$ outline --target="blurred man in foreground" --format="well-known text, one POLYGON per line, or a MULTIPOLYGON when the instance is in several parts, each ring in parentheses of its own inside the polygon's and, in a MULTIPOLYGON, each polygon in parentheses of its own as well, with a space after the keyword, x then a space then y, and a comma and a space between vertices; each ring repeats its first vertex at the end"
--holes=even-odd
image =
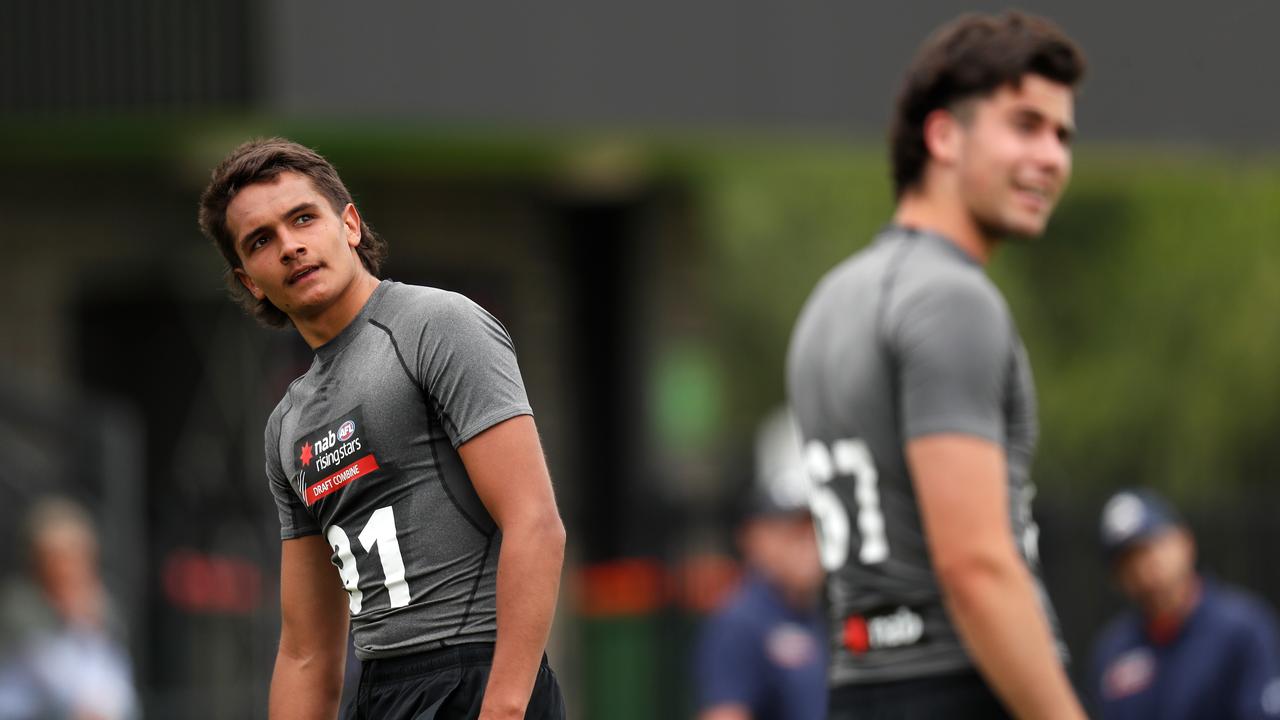
POLYGON ((133 682, 131 662, 123 641, 123 625, 116 615, 98 572, 98 538, 88 514, 77 504, 62 498, 48 498, 38 501, 28 513, 24 530, 30 565, 30 579, 7 586, 1 607, 5 656, 0 668, 0 718, 7 720, 128 720, 139 716, 139 706, 133 682))
POLYGON ((1116 618, 1101 634, 1095 646, 1093 685, 1099 716, 1105 720, 1215 720, 1280 718, 1280 652, 1274 613, 1254 597, 1201 576, 1195 569, 1195 544, 1192 535, 1170 504, 1149 489, 1117 493, 1104 507, 1100 532, 1115 581, 1136 608, 1116 618))
POLYGON ((1037 528, 1031 517, 1030 467, 1037 435, 1035 394, 1029 362, 1006 302, 982 269, 1005 239, 1040 236, 1070 176, 1075 88, 1083 73, 1083 57, 1068 36, 1043 19, 1012 12, 997 16, 964 16, 941 29, 924 44, 907 72, 893 121, 891 153, 897 206, 892 222, 869 246, 835 268, 816 286, 796 324, 788 357, 788 395, 805 439, 808 467, 818 485, 813 506, 827 580, 831 634, 831 718, 893 717, 992 718, 1010 713, 1023 718, 1080 718, 1084 715, 1066 678, 1052 612, 1037 576, 1037 528))
POLYGON ((699 720, 820 720, 825 717, 825 635, 820 609, 822 569, 818 561, 813 522, 807 505, 808 481, 801 464, 795 426, 790 416, 781 412, 764 425, 758 445, 756 480, 747 494, 736 533, 746 572, 742 585, 704 625, 697 650, 696 667, 699 720))

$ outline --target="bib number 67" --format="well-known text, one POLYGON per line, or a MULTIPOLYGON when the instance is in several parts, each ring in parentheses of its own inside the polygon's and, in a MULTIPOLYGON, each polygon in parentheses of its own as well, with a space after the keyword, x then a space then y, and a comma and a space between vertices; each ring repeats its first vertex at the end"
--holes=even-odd
POLYGON ((859 545, 858 560, 865 565, 873 565, 886 561, 889 551, 878 487, 878 474, 868 447, 861 439, 843 439, 832 442, 830 447, 817 440, 810 441, 805 447, 805 465, 816 486, 809 503, 816 522, 820 558, 825 571, 835 572, 846 564, 850 548, 851 526, 849 512, 831 483, 836 477, 848 477, 853 480, 859 545))

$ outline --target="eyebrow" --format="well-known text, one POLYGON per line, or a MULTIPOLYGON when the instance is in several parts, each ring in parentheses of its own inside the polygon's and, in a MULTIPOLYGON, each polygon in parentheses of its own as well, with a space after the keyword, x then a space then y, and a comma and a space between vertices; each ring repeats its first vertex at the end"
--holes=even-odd
MULTIPOLYGON (((293 207, 281 215, 281 219, 287 219, 303 211, 317 209, 317 204, 311 201, 305 201, 293 207)), ((239 243, 242 247, 248 244, 260 234, 270 228, 270 224, 265 224, 249 230, 240 240, 239 243)))

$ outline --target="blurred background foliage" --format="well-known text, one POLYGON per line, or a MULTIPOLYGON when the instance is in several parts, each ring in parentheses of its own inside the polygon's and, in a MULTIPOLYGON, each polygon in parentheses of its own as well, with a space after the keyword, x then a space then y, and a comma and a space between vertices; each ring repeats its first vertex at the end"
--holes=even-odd
MULTIPOLYGON (((1074 178, 1045 236, 1031 243, 1009 242, 997 255, 989 270, 1006 295, 1031 355, 1039 389, 1042 432, 1036 472, 1042 492, 1097 497, 1123 485, 1154 484, 1182 501, 1232 503, 1274 476, 1278 466, 1272 438, 1278 423, 1280 332, 1273 315, 1280 304, 1280 168, 1274 161, 1189 152, 1179 154, 1090 146, 1077 153, 1074 178)), ((717 152, 702 165, 707 230, 713 243, 715 302, 720 321, 716 334, 733 419, 747 426, 783 396, 784 353, 792 323, 812 286, 833 264, 865 245, 893 213, 886 161, 878 150, 835 144, 717 152)))

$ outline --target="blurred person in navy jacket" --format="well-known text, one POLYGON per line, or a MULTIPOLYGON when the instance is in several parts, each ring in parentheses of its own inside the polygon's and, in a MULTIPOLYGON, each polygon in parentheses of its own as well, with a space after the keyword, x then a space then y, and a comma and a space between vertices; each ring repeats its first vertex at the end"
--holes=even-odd
POLYGON ((1095 644, 1092 684, 1097 714, 1104 720, 1135 720, 1147 718, 1166 720, 1280 718, 1280 649, 1273 611, 1252 595, 1202 576, 1195 568, 1196 554, 1194 538, 1171 504, 1151 490, 1127 490, 1114 495, 1103 508, 1101 538, 1116 583, 1135 607, 1108 624, 1095 644))
POLYGON ((696 655, 696 671, 699 720, 820 720, 826 714, 826 643, 819 599, 823 576, 818 556, 814 526, 807 504, 809 482, 800 459, 798 434, 789 415, 780 411, 763 424, 757 444, 756 480, 741 504, 736 539, 744 561, 746 575, 741 585, 703 625, 696 655))
POLYGON ((23 539, 30 559, 29 576, 7 584, 0 603, 0 718, 7 720, 127 720, 139 717, 140 710, 133 682, 131 662, 123 641, 123 625, 113 608, 98 572, 98 538, 88 514, 77 504, 62 498, 47 498, 36 502, 27 515, 23 539))

